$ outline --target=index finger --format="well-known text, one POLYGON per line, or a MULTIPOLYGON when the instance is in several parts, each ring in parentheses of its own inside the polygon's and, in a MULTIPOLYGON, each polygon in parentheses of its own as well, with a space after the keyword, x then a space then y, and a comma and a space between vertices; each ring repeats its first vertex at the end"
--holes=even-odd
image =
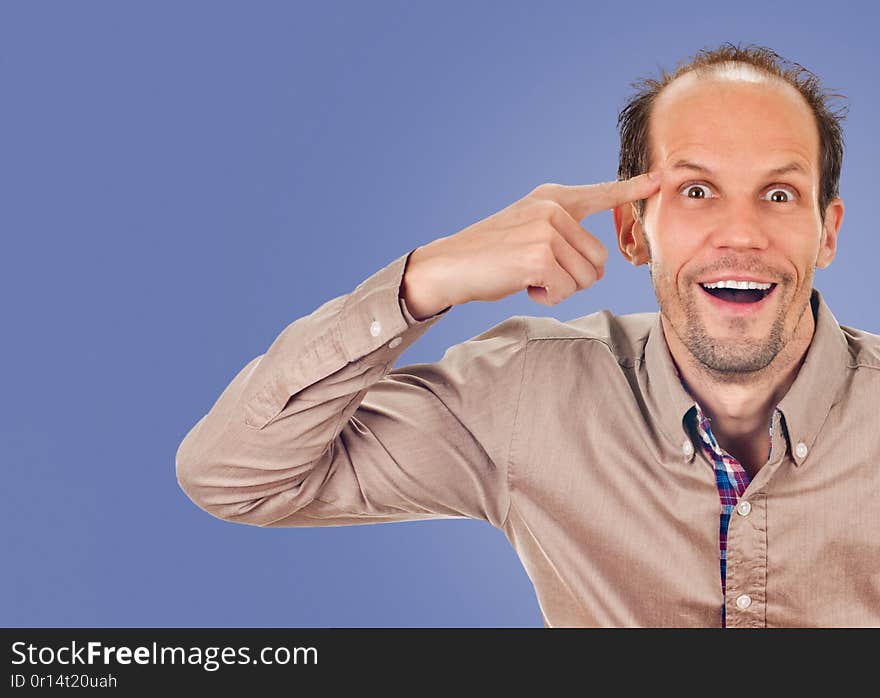
POLYGON ((557 201, 564 207, 575 220, 579 221, 591 214, 630 202, 647 198, 660 189, 661 175, 659 169, 651 172, 641 174, 626 180, 618 180, 585 185, 560 185, 557 201))

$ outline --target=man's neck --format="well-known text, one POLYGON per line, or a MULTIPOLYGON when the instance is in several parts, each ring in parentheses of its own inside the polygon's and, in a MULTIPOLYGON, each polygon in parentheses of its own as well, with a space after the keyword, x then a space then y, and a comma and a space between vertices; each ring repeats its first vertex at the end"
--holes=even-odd
POLYGON ((764 369, 753 373, 744 380, 732 382, 712 371, 696 360, 677 335, 668 325, 665 316, 661 316, 664 333, 672 357, 687 387, 711 422, 711 430, 720 447, 738 459, 752 478, 766 462, 770 447, 769 426, 773 410, 794 382, 813 337, 815 325, 811 304, 808 303, 791 340, 764 369))

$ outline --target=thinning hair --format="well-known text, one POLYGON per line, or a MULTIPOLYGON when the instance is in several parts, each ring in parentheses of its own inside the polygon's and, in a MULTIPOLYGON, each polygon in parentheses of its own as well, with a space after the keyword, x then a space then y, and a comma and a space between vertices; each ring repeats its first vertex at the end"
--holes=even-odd
MULTIPOLYGON (((786 60, 770 48, 753 44, 742 46, 727 42, 715 49, 700 49, 689 61, 681 61, 672 73, 660 68, 660 79, 642 78, 630 84, 635 90, 618 115, 617 123, 620 136, 618 179, 627 179, 647 171, 652 159, 649 134, 649 122, 653 106, 659 94, 672 81, 690 71, 703 76, 735 69, 742 78, 750 73, 782 81, 791 85, 801 94, 814 115, 819 138, 820 172, 818 202, 821 219, 824 224, 826 206, 839 194, 839 182, 844 149, 842 122, 848 112, 848 105, 833 109, 832 98, 846 98, 841 94, 827 90, 816 75, 799 64, 786 60)), ((640 200, 635 204, 639 218, 643 217, 645 200, 640 200)))

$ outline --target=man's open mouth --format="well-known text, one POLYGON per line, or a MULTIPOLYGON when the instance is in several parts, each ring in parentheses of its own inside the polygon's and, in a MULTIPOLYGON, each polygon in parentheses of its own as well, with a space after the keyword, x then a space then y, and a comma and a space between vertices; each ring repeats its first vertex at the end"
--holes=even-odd
POLYGON ((736 303, 754 303, 760 301, 772 292, 776 286, 776 283, 740 282, 722 282, 713 283, 699 283, 700 287, 708 294, 724 301, 736 303))

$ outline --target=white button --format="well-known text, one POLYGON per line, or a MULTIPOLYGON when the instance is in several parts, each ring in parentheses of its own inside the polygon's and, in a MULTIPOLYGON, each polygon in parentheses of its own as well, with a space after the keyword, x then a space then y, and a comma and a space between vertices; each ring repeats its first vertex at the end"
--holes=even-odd
POLYGON ((751 510, 751 506, 749 501, 741 501, 737 506, 738 513, 742 516, 747 516, 751 510))
POLYGON ((736 604, 739 609, 745 609, 751 604, 751 600, 750 596, 746 594, 741 594, 743 595, 738 596, 736 600, 736 604))
POLYGON ((808 452, 808 448, 804 442, 799 442, 796 446, 795 452, 798 458, 804 459, 808 452))
POLYGON ((689 440, 685 440, 682 446, 682 450, 685 456, 689 457, 693 454, 694 450, 693 443, 689 440))
POLYGON ((389 342, 388 347, 392 349, 398 346, 402 341, 401 337, 396 337, 389 342))
POLYGON ((378 336, 381 331, 381 324, 377 321, 373 321, 370 327, 370 331, 372 336, 378 336))

